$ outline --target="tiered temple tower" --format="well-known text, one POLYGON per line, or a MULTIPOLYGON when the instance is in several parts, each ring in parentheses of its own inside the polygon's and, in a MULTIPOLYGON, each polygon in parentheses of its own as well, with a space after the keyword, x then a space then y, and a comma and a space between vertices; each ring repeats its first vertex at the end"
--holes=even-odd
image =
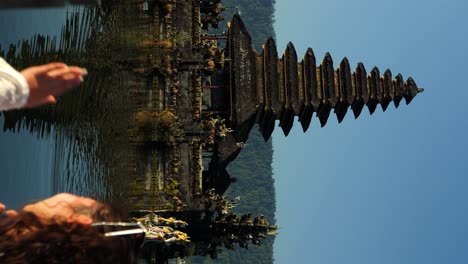
POLYGON ((359 63, 353 73, 346 57, 341 61, 338 67, 334 68, 332 57, 328 52, 319 64, 313 51, 310 47, 299 62, 294 45, 290 42, 279 59, 275 41, 270 37, 263 46, 261 54, 256 53, 252 45, 251 38, 239 16, 235 15, 229 25, 229 38, 228 47, 230 62, 230 91, 231 99, 230 118, 233 126, 238 128, 247 125, 253 125, 253 120, 257 121, 265 140, 269 139, 274 129, 276 119, 287 137, 293 125, 294 117, 297 116, 304 132, 308 129, 314 113, 316 113, 322 127, 326 124, 333 108, 339 122, 342 121, 350 106, 355 117, 359 117, 364 106, 368 107, 370 114, 374 113, 379 103, 384 112, 392 101, 397 109, 403 97, 408 105, 416 95, 423 91, 410 76, 405 82, 402 75, 398 73, 393 79, 392 72, 388 69, 381 75, 379 69, 375 66, 368 74, 363 64, 359 63))

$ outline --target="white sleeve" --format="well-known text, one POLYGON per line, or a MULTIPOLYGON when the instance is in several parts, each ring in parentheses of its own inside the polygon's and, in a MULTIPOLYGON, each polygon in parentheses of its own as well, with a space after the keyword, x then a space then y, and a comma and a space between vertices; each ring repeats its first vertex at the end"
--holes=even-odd
POLYGON ((29 87, 27 82, 25 78, 17 71, 8 64, 4 59, 0 58, 0 111, 14 109, 23 107, 26 103, 28 99, 29 95, 29 87))

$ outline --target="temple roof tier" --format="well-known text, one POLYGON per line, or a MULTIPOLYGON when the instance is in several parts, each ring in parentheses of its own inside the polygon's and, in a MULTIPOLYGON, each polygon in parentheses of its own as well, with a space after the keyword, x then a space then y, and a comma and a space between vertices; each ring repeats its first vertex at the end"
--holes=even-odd
MULTIPOLYGON (((256 120, 266 141, 271 135, 275 126, 275 120, 279 120, 279 125, 287 137, 292 127, 296 115, 301 124, 304 132, 308 130, 314 112, 318 118, 321 126, 325 126, 333 109, 339 123, 343 121, 350 106, 353 111, 355 118, 359 117, 364 106, 368 108, 370 115, 374 113, 379 103, 385 112, 392 101, 397 109, 402 98, 409 104, 417 94, 424 89, 418 88, 411 76, 405 83, 400 73, 392 80, 392 73, 388 68, 381 76, 379 68, 375 67, 368 73, 362 63, 358 63, 353 73, 347 58, 343 59, 335 70, 331 54, 326 53, 322 61, 318 65, 313 51, 310 47, 299 62, 296 50, 290 41, 287 46, 281 58, 278 58, 275 41, 270 36, 262 47, 262 54, 257 54, 252 45, 251 40, 239 16, 235 15, 230 26, 229 35, 229 46, 231 61, 231 121, 234 126, 240 126, 248 120, 256 120)), ((253 124, 249 123, 248 128, 253 124)))

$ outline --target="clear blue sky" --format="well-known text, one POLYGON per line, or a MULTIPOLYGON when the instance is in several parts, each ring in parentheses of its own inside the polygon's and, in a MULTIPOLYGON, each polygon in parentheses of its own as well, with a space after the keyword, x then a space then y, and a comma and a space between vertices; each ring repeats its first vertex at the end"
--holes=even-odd
POLYGON ((299 54, 303 55, 307 47, 312 47, 319 61, 328 50, 333 57, 336 67, 345 55, 353 66, 362 61, 368 70, 377 65, 382 72, 389 67, 394 74, 401 72, 405 78, 412 76, 418 85, 427 89, 408 106, 402 105, 397 111, 392 104, 384 114, 380 108, 371 116, 366 108, 357 120, 349 113, 339 126, 333 114, 325 128, 320 128, 316 118, 308 131, 303 135, 300 124, 296 123, 288 138, 284 137, 280 129, 276 129, 273 136, 274 154, 274 169, 277 198, 277 222, 282 228, 275 242, 275 263, 366 264, 411 264, 420 263, 429 264, 468 264, 468 172, 467 108, 465 104, 468 93, 465 70, 468 60, 468 2, 460 0, 394 1, 372 0, 276 0, 276 30, 278 47, 283 50, 289 40, 293 42, 299 54))

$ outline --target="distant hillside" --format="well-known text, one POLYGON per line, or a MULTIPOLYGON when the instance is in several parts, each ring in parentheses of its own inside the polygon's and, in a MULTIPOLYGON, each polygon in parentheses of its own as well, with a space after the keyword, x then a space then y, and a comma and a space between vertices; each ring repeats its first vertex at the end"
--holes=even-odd
MULTIPOLYGON (((245 148, 234 162, 229 165, 228 170, 232 177, 238 178, 236 182, 231 185, 226 193, 230 199, 240 195, 240 203, 233 211, 240 213, 251 213, 254 215, 264 214, 273 225, 275 221, 276 206, 274 182, 272 170, 272 159, 273 155, 272 140, 265 142, 260 132, 258 132, 258 127, 254 127, 250 135, 245 148)), ((273 29, 275 0, 232 0, 230 1, 223 1, 223 5, 228 8, 223 14, 229 21, 235 12, 239 13, 253 40, 256 51, 261 53, 261 46, 269 36, 276 37, 273 29)), ((239 263, 248 264, 252 264, 273 263, 273 249, 274 237, 263 240, 261 246, 250 245, 248 251, 237 246, 235 250, 230 250, 224 249, 218 256, 218 260, 212 260, 208 258, 193 258, 186 263, 230 263, 235 264, 239 263)), ((220 28, 218 32, 226 30, 226 28, 220 28)))
POLYGON ((255 47, 257 51, 261 51, 261 46, 266 40, 270 36, 275 38, 275 34, 273 26, 274 20, 275 0, 233 0, 229 1, 225 1, 224 5, 232 8, 228 8, 226 13, 231 12, 231 13, 238 12, 243 20, 253 39, 255 47))
MULTIPOLYGON (((254 45, 257 52, 261 52, 261 45, 266 41, 269 36, 275 37, 274 27, 273 29, 275 5, 276 1, 274 0, 223 0, 223 5, 227 8, 222 15, 227 17, 226 22, 230 20, 235 13, 239 13, 250 34, 253 39, 254 45)), ((222 27, 221 26, 227 23, 220 23, 220 29, 216 31, 219 32, 226 30, 226 26, 222 27)), ((211 28, 209 32, 214 32, 211 28)))

